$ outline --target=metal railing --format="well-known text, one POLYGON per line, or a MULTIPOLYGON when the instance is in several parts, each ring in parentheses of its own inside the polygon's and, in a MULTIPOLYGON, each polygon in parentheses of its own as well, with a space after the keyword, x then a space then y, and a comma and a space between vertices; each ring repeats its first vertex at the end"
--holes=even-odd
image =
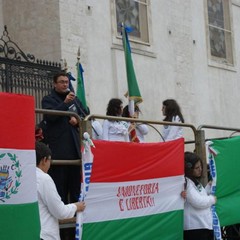
MULTIPOLYGON (((67 111, 62 111, 41 109, 37 109, 34 111, 38 114, 43 114, 65 116, 74 116, 77 120, 79 128, 79 138, 82 139, 82 133, 86 131, 92 136, 92 129, 90 128, 91 124, 90 123, 92 119, 97 119, 119 121, 136 122, 134 123, 146 124, 154 129, 160 136, 162 138, 161 134, 156 127, 152 125, 161 125, 180 126, 184 128, 188 128, 192 130, 194 138, 192 141, 185 141, 185 145, 191 143, 195 144, 195 152, 200 156, 203 161, 203 172, 202 183, 206 184, 208 180, 207 167, 206 153, 205 148, 205 144, 206 140, 212 140, 213 138, 209 139, 205 139, 205 133, 203 129, 209 129, 229 131, 233 131, 233 133, 227 137, 215 138, 213 139, 220 139, 232 137, 232 135, 236 133, 240 133, 240 128, 233 128, 220 126, 208 125, 201 125, 197 128, 191 124, 160 121, 137 119, 122 117, 117 117, 101 115, 96 115, 94 114, 86 116, 85 119, 81 119, 76 113, 67 111)), ((61 160, 53 159, 53 165, 81 165, 81 159, 71 160, 61 160)), ((60 222, 60 228, 71 228, 75 227, 75 218, 71 218, 60 222)), ((81 146, 81 140, 80 142, 80 148, 81 146)))
MULTIPOLYGON (((82 121, 78 114, 74 113, 76 112, 64 111, 53 110, 41 109, 35 109, 35 112, 39 114, 53 115, 62 116, 73 116, 77 119, 79 130, 79 139, 82 139, 82 134, 81 136, 82 130, 82 121)), ((63 160, 53 159, 52 162, 53 165, 81 165, 81 159, 71 160, 63 160)), ((78 147, 81 147, 81 143, 80 146, 78 147)))

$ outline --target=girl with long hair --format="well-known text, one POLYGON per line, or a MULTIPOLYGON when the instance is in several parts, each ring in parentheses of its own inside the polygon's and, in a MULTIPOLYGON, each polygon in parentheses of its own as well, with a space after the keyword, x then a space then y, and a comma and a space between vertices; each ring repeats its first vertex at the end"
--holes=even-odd
MULTIPOLYGON (((104 120, 103 123, 103 140, 116 141, 122 141, 129 142, 129 138, 128 133, 129 124, 127 122, 123 121, 118 121, 104 120)), ((123 109, 123 105, 122 100, 117 98, 114 98, 110 100, 108 104, 107 109, 106 115, 111 116, 121 117, 122 115, 123 109)))
MULTIPOLYGON (((184 119, 182 114, 181 111, 180 107, 176 101, 177 100, 171 99, 167 99, 163 101, 162 106, 162 112, 165 117, 163 120, 164 121, 180 123, 184 123, 184 119)), ((168 141, 176 139, 183 137, 183 130, 181 126, 176 126, 164 125, 163 127, 163 131, 162 133, 164 141, 168 141)))

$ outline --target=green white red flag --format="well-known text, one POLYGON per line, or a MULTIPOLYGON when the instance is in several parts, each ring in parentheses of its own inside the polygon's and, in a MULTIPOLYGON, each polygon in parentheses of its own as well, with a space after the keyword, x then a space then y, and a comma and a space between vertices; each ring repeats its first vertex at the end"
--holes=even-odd
POLYGON ((158 239, 171 240, 182 239, 183 233, 183 208, 184 204, 180 194, 183 189, 184 181, 184 145, 183 138, 165 143, 159 143, 139 144, 120 142, 98 141, 94 141, 96 148, 92 148, 94 159, 89 190, 85 200, 87 206, 83 214, 83 232, 82 239, 107 240, 117 239, 125 240, 158 239))
POLYGON ((22 239, 27 240, 40 239, 40 223, 37 199, 36 176, 35 135, 34 137, 35 127, 35 120, 34 101, 33 97, 29 96, 5 93, 0 93, 0 107, 1 111, 0 124, 0 210, 1 214, 0 223, 0 239, 5 240, 17 240, 22 239))

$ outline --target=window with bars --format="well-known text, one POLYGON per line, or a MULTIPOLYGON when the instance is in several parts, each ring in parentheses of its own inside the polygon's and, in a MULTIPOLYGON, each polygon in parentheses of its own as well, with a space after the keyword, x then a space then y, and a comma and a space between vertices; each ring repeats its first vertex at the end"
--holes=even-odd
POLYGON ((231 4, 231 0, 207 0, 208 26, 209 36, 208 34, 209 40, 209 48, 211 59, 216 61, 220 63, 232 65, 234 64, 233 59, 232 33, 231 24, 231 13, 230 8, 231 4))
POLYGON ((134 40, 138 42, 149 43, 148 19, 148 12, 149 0, 114 0, 115 4, 116 18, 115 17, 116 22, 117 36, 121 36, 121 23, 123 23, 127 26, 132 27, 132 32, 128 34, 130 35, 130 39, 134 41, 134 40))

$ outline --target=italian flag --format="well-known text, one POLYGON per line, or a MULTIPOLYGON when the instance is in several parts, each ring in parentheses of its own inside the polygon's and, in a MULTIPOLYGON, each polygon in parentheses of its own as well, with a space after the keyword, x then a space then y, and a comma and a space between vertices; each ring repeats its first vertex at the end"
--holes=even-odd
POLYGON ((94 157, 92 173, 90 181, 89 190, 85 199, 86 207, 83 218, 83 232, 82 239, 87 240, 110 240, 114 239, 129 240, 144 240, 148 239, 181 240, 183 233, 183 210, 184 202, 180 195, 184 184, 184 142, 182 138, 177 140, 164 143, 147 143, 141 144, 120 142, 94 141, 96 148, 92 148, 92 152, 94 157))
POLYGON ((35 126, 34 98, 29 96, 5 93, 0 93, 0 107, 1 111, 0 120, 0 202, 0 210, 1 214, 0 223, 0 240, 17 240, 22 239, 27 240, 40 239, 40 224, 37 199, 36 178, 35 136, 34 138, 35 126))

